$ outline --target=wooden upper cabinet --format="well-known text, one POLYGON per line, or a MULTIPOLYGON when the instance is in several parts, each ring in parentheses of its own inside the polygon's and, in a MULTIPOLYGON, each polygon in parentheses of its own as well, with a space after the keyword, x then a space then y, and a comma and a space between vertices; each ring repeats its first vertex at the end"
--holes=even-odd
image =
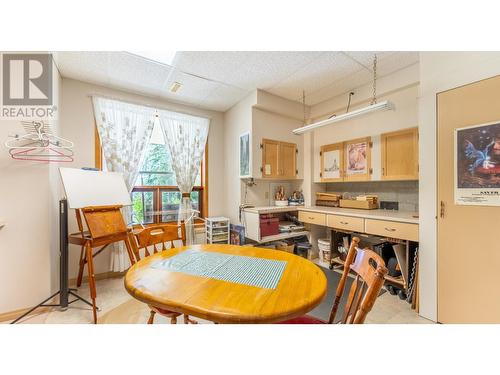
POLYGON ((296 144, 266 139, 262 139, 262 178, 288 179, 292 179, 296 178, 297 170, 297 163, 296 158, 297 148, 296 144))
POLYGON ((412 128, 388 133, 381 134, 381 161, 382 165, 381 172, 381 176, 382 180, 418 180, 419 176, 418 163, 418 128, 412 128))

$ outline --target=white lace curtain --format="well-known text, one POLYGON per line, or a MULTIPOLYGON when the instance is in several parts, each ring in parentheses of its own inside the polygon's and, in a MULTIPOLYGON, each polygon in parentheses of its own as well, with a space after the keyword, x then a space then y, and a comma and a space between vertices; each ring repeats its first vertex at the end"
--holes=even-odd
MULTIPOLYGON (((127 187, 131 193, 137 179, 142 162, 148 147, 154 123, 155 109, 100 97, 93 97, 94 112, 101 143, 106 170, 122 173, 127 187)), ((130 264, 124 247, 121 242, 118 246, 113 246, 111 261, 111 270, 118 272, 126 270, 130 264)), ((128 222, 132 221, 132 211, 130 207, 124 207, 125 218, 128 222)))
POLYGON ((186 243, 191 245, 194 241, 194 226, 193 220, 194 214, 190 197, 190 194, 194 185, 201 166, 201 162, 204 152, 209 129, 209 121, 208 119, 167 111, 160 111, 159 114, 160 123, 164 134, 166 143, 169 148, 172 160, 172 166, 176 176, 177 184, 181 193, 182 199, 179 208, 178 221, 184 221, 186 228, 186 243))

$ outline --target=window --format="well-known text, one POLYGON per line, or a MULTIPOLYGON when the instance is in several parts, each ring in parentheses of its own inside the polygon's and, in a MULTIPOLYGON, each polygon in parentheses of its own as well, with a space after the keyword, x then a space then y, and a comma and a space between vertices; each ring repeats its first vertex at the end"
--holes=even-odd
MULTIPOLYGON (((179 205, 181 201, 181 194, 177 186, 175 174, 172 168, 172 162, 168 147, 164 144, 163 133, 157 120, 151 137, 151 141, 143 161, 132 195, 133 220, 135 223, 150 224, 177 221, 179 205)), ((193 209, 199 211, 201 218, 205 216, 207 211, 206 186, 206 161, 207 151, 205 155, 191 195, 193 209)), ((101 153, 96 151, 96 167, 101 169, 101 153)), ((100 150, 100 144, 98 135, 96 135, 96 150, 100 150)))

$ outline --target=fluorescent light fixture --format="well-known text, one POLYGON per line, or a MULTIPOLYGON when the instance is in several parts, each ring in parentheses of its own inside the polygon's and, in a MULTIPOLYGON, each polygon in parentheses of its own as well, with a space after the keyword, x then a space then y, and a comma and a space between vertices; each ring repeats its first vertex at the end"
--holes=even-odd
POLYGON ((378 103, 365 107, 343 114, 324 120, 311 124, 293 130, 293 133, 297 135, 313 130, 320 127, 347 120, 364 115, 370 113, 378 111, 388 110, 395 109, 392 103, 388 101, 384 101, 379 103, 378 103))
POLYGON ((152 61, 171 66, 175 57, 177 51, 128 51, 128 52, 152 61))

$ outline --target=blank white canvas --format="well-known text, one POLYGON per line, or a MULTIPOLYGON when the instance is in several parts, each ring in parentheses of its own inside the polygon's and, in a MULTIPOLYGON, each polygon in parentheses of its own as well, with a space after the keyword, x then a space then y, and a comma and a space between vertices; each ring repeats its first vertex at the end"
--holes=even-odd
POLYGON ((61 177, 69 207, 74 209, 92 206, 121 205, 127 206, 132 204, 129 193, 121 173, 115 172, 92 171, 73 168, 59 168, 61 177))

